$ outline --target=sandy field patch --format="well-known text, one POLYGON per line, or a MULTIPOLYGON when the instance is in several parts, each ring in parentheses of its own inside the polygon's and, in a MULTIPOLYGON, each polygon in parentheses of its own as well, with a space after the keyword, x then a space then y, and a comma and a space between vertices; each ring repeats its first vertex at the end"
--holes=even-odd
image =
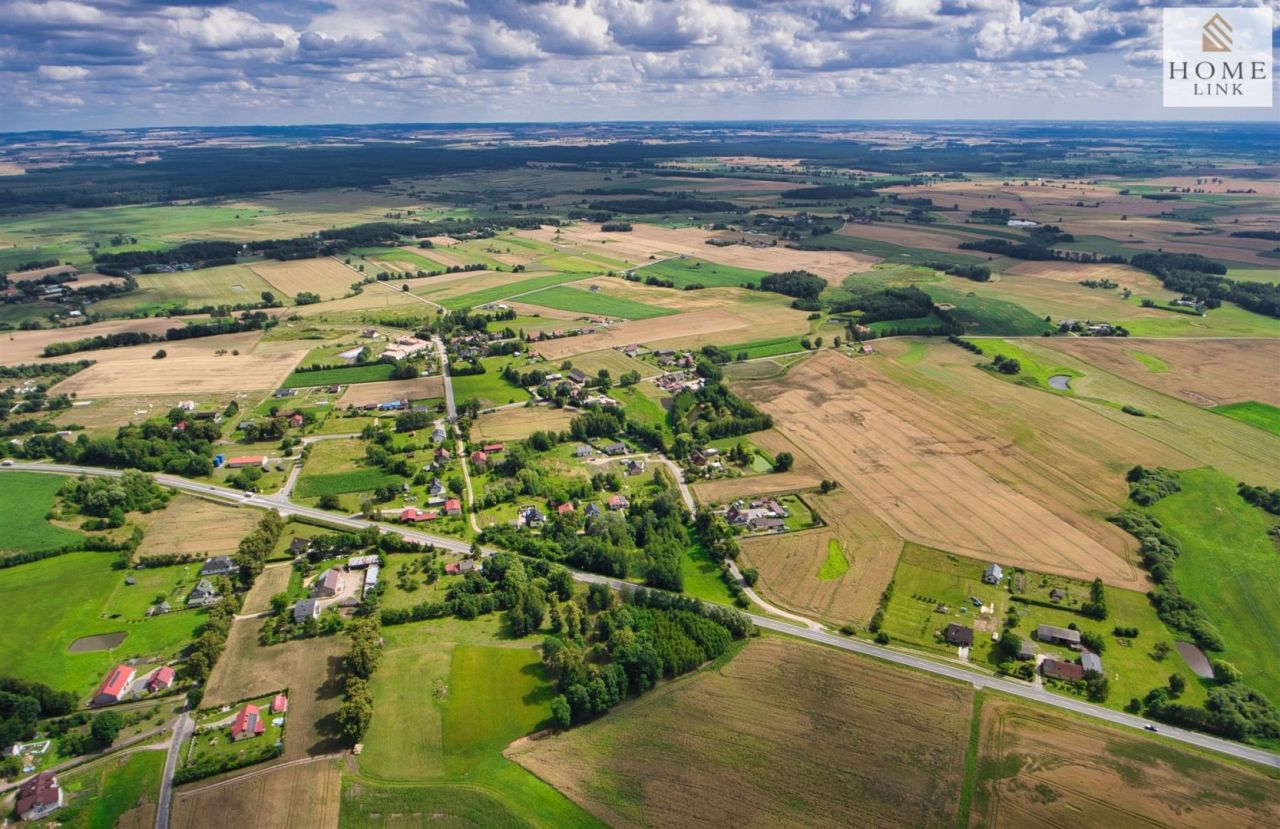
POLYGON ((506 754, 613 827, 864 827, 954 827, 958 810, 972 702, 972 689, 800 643, 767 637, 750 643, 725 666, 669 683, 591 723, 557 736, 518 744, 506 754))
POLYGON ((223 505, 187 495, 181 495, 172 500, 162 512, 139 516, 138 520, 144 528, 145 536, 137 551, 137 555, 142 558, 154 555, 173 554, 227 555, 235 552, 241 539, 256 527, 260 517, 258 511, 223 505))
POLYGON ((437 375, 406 380, 353 384, 347 387, 337 402, 338 406, 356 406, 406 398, 412 401, 431 398, 442 398, 444 394, 443 378, 437 375))
POLYGON ((349 292, 351 284, 363 280, 363 275, 334 258, 316 258, 310 259, 256 263, 248 267, 264 279, 279 293, 290 298, 303 291, 316 293, 323 299, 339 298, 349 292))
MULTIPOLYGON (((749 324, 738 316, 722 311, 698 311, 671 316, 624 322, 588 335, 546 341, 536 344, 536 351, 549 360, 557 361, 571 355, 635 343, 686 343, 690 345, 708 343, 710 334, 735 331, 741 336, 731 338, 745 341, 751 337, 749 324)), ((727 341, 723 335, 716 339, 722 342, 727 341)))
POLYGON ((545 406, 513 408, 482 415, 471 423, 473 440, 480 441, 507 441, 527 438, 533 431, 548 430, 557 431, 566 430, 575 413, 564 409, 555 409, 545 406))
POLYGON ((89 353, 98 363, 56 385, 53 393, 77 393, 80 398, 177 394, 196 399, 210 394, 277 387, 306 352, 305 350, 259 354, 248 351, 261 336, 260 332, 237 334, 98 351, 89 353), (152 357, 160 349, 165 349, 167 357, 157 360, 152 357), (232 355, 231 350, 240 350, 240 355, 232 355), (226 353, 219 355, 215 351, 224 349, 226 353))
POLYGON ((866 360, 853 360, 825 351, 790 371, 784 381, 764 381, 744 388, 745 394, 774 416, 778 429, 820 461, 841 485, 852 492, 901 537, 930 546, 1035 569, 1087 577, 1099 576, 1117 586, 1142 589, 1146 582, 1130 558, 1126 538, 1095 519, 1091 534, 1077 525, 1090 519, 1068 520, 1014 488, 975 462, 976 457, 995 456, 1022 460, 1014 440, 988 429, 949 433, 924 427, 934 403, 876 374, 866 360))
POLYGON ((1044 342, 1046 346, 1066 353, 1141 385, 1158 390, 1192 403, 1204 406, 1254 400, 1280 407, 1280 341, 1263 339, 1237 340, 1134 340, 1095 338, 1053 338, 1044 342), (1167 371, 1152 371, 1134 355, 1151 355, 1169 367, 1167 371))
POLYGON ((41 358, 42 350, 50 344, 124 332, 135 332, 153 334, 162 334, 170 328, 181 327, 183 323, 179 320, 163 318, 138 320, 123 320, 29 331, 9 331, 3 333, 3 346, 0 350, 0 364, 14 364, 39 362, 45 359, 55 362, 73 361, 84 358, 97 359, 106 351, 68 355, 52 358, 41 358))
POLYGON ((213 785, 206 779, 174 791, 170 829, 225 829, 228 825, 247 829, 337 829, 341 789, 339 760, 322 760, 258 773, 239 772, 241 776, 213 785))
POLYGON ((284 689, 289 691, 289 712, 283 761, 298 759, 332 753, 344 747, 336 721, 336 713, 342 690, 340 678, 342 657, 347 647, 347 637, 338 635, 264 646, 258 644, 258 633, 265 622, 261 619, 244 619, 233 622, 226 646, 209 679, 202 703, 204 707, 218 706, 284 689))
POLYGON ((1256 827, 1280 825, 1280 789, 1275 778, 1247 766, 1229 763, 1216 757, 1148 739, 1140 735, 997 697, 988 697, 982 707, 979 740, 978 772, 969 826, 999 829, 1029 827, 1106 826, 1194 829, 1201 827, 1256 827))

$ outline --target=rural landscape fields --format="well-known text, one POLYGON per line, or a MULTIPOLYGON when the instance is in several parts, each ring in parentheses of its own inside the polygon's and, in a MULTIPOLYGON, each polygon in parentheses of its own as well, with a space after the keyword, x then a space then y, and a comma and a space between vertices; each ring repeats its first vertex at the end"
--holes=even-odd
MULTIPOLYGON (((394 827, 436 821, 481 826, 1056 825, 1081 814, 1122 825, 1274 824, 1280 693, 1272 595, 1280 581, 1280 330, 1276 160, 1218 155, 1213 142, 1151 128, 1135 165, 1087 142, 1069 159, 1018 133, 1044 157, 967 149, 943 155, 924 128, 818 145, 781 128, 753 152, 639 150, 619 131, 590 164, 543 163, 536 148, 440 149, 459 169, 427 169, 377 146, 325 149, 387 173, 353 189, 263 190, 238 178, 233 147, 221 191, 191 203, 24 206, 0 215, 4 408, 0 508, 15 519, 0 543, 0 622, 17 634, 1 646, 7 808, 19 811, 23 782, 56 773, 67 825, 394 827)), ((305 162, 284 142, 259 149, 285 165, 305 162)), ((56 199, 62 172, 39 173, 56 199)), ((1266 144, 1241 126, 1241 147, 1266 144)), ((2 176, 0 193, 27 193, 2 176)))

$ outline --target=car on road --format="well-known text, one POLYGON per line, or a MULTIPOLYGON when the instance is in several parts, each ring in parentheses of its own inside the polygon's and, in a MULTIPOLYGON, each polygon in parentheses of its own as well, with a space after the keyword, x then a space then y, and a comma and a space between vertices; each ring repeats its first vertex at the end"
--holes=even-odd
POLYGON ((1154 733, 1158 731, 1157 725, 1149 724, 1144 725, 1144 729, 1154 733))
POLYGON ((9 467, 14 466, 14 461, 11 459, 5 459, 2 461, 0 461, 0 466, 9 467))

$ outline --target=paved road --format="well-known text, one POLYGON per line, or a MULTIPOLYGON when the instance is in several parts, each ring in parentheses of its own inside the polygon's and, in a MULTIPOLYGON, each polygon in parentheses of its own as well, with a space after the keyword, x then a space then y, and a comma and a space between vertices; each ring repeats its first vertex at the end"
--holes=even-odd
POLYGON ((194 732, 195 723, 189 712, 184 710, 177 719, 174 725, 174 732, 169 745, 157 807, 155 829, 167 829, 169 822, 169 815, 172 797, 172 782, 180 756, 182 743, 194 732))
MULTIPOLYGON (((1052 693, 1021 682, 996 677, 956 665, 943 663, 899 650, 756 614, 747 614, 759 628, 799 638, 972 684, 977 688, 989 688, 1020 698, 1123 726, 1141 729, 1150 722, 1140 717, 1118 712, 1071 697, 1052 693)), ((361 519, 333 515, 323 511, 289 504, 276 496, 245 496, 237 491, 165 475, 155 475, 156 482, 210 498, 278 510, 283 514, 294 514, 357 530, 376 525, 381 531, 396 533, 406 538, 461 553, 469 553, 470 545, 462 541, 361 519)), ((1165 738, 1280 769, 1280 754, 1160 724, 1160 734, 1165 738)), ((0 471, 28 471, 73 475, 81 474, 118 477, 123 473, 117 470, 52 464, 15 464, 0 471)), ((599 575, 574 571, 573 576, 582 582, 607 584, 615 588, 634 588, 633 584, 599 575)), ((495 551, 487 549, 482 552, 488 556, 495 551)))
POLYGON ((439 357, 441 373, 443 380, 447 417, 450 422, 456 421, 457 413, 446 348, 442 339, 436 334, 432 339, 439 357))

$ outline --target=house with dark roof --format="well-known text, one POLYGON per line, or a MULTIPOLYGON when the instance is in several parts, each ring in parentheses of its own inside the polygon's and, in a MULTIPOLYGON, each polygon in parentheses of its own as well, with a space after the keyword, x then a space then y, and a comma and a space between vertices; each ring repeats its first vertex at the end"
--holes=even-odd
POLYGON ((1085 670, 1080 664, 1052 659, 1046 659, 1039 664, 1043 677, 1076 683, 1084 678, 1085 670))
POLYGON ((584 444, 579 444, 574 451, 574 456, 577 458, 583 458, 590 457, 594 454, 594 450, 591 446, 584 444))
POLYGON ((763 516, 751 517, 747 522, 747 527, 750 532, 758 532, 779 533, 784 531, 785 527, 785 523, 781 518, 763 516))
POLYGON ((970 647, 973 643, 974 632, 971 628, 957 623, 951 623, 943 630, 943 638, 947 643, 963 647, 970 647))
POLYGON ((119 701, 125 696, 136 674, 135 668, 122 664, 115 667, 104 679, 90 701, 91 706, 109 705, 119 701))
POLYGON ((207 607, 217 602, 219 598, 217 591, 209 579, 202 578, 197 583, 189 595, 186 602, 188 607, 207 607))
POLYGON ((1001 567, 997 564, 992 563, 984 570, 983 579, 985 583, 993 585, 1000 584, 1003 579, 1003 572, 1001 567))
POLYGON ((628 450, 627 446, 619 441, 606 446, 604 449, 605 453, 609 455, 619 455, 626 454, 628 450))
POLYGON ((311 593, 314 598, 331 597, 336 596, 342 586, 342 573, 335 568, 328 568, 314 582, 311 593))
POLYGON ((594 501, 586 505, 584 509, 584 516, 588 518, 597 517, 603 513, 599 506, 594 501))
POLYGON ((294 621, 299 623, 304 622, 308 619, 317 619, 321 613, 317 599, 307 598, 299 601, 295 604, 293 615, 294 621))
POLYGON ((528 506, 521 511, 520 516, 525 524, 531 526, 537 524, 545 523, 546 518, 545 514, 540 511, 536 506, 528 506))
POLYGON ((39 820, 65 805, 64 795, 54 773, 45 771, 38 774, 22 783, 19 787, 16 802, 16 812, 23 821, 39 820))
POLYGON ((1075 649, 1080 648, 1081 640, 1079 631, 1050 625, 1040 624, 1037 629, 1036 636, 1038 641, 1066 646, 1075 649))
POLYGON ((239 741, 262 735, 265 729, 265 725, 263 721, 258 707, 247 703, 236 715, 231 726, 230 733, 232 741, 239 741))
POLYGON ((568 373, 568 379, 572 382, 579 385, 587 383, 590 378, 586 372, 579 368, 572 368, 568 373))
POLYGON ((306 554, 310 548, 310 540, 302 537, 296 537, 291 540, 288 550, 291 554, 295 556, 306 554))
POLYGON ((1087 650, 1081 653, 1080 662, 1082 669, 1087 673, 1092 672, 1103 673, 1103 665, 1099 655, 1087 650))
POLYGON ((235 564, 228 556, 216 556, 206 560, 200 570, 199 575, 203 577, 222 576, 229 576, 237 572, 239 568, 235 564))

